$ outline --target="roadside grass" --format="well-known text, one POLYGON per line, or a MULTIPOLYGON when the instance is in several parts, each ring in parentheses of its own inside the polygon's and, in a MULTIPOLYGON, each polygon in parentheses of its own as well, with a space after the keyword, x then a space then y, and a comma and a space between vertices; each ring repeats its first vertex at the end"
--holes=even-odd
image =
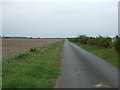
POLYGON ((118 62, 118 53, 116 52, 112 49, 107 49, 94 46, 83 44, 77 43, 73 43, 76 44, 82 48, 100 57, 106 60, 114 65, 118 67, 120 67, 120 64, 118 62))
POLYGON ((40 48, 36 48, 36 50, 32 52, 28 52, 23 54, 21 54, 13 58, 9 58, 7 61, 3 61, 2 74, 3 79, 2 80, 2 87, 5 88, 50 88, 54 87, 56 79, 59 76, 60 72, 60 62, 61 54, 63 47, 64 41, 60 41, 62 42, 56 42, 58 43, 51 44, 45 47, 40 48))

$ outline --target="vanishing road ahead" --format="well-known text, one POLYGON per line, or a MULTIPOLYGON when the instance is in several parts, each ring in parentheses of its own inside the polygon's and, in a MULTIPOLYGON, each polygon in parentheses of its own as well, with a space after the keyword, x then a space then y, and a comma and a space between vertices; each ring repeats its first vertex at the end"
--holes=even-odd
POLYGON ((56 87, 59 88, 93 88, 102 87, 118 88, 118 69, 116 67, 109 63, 97 56, 81 48, 76 45, 71 43, 67 40, 65 40, 65 44, 64 51, 63 59, 61 67, 61 75, 57 83, 56 87))

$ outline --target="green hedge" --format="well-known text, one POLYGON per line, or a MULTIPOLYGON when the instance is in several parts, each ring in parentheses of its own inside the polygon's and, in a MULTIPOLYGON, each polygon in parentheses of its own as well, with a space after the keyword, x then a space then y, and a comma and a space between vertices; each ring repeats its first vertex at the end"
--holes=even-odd
POLYGON ((70 41, 74 42, 78 42, 82 44, 86 44, 93 45, 98 47, 109 48, 114 48, 115 51, 120 52, 120 37, 116 36, 114 38, 108 37, 99 36, 97 37, 89 37, 85 35, 80 35, 79 37, 73 38, 68 38, 70 41))

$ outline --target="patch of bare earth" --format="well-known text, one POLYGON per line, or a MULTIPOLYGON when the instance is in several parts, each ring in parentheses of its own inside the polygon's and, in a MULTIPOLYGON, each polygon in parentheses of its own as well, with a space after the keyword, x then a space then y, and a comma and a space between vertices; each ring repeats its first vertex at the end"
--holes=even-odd
POLYGON ((31 49, 32 48, 40 47, 53 43, 61 41, 63 39, 2 39, 2 60, 4 60, 11 56, 14 56, 19 54, 20 53, 26 52, 27 51, 31 49))

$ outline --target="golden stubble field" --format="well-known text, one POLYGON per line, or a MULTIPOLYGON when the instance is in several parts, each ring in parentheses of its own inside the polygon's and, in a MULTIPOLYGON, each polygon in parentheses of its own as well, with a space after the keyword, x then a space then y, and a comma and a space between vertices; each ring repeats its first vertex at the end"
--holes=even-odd
POLYGON ((2 39, 2 60, 4 60, 11 56, 14 56, 20 54, 18 53, 23 53, 31 49, 32 48, 40 47, 53 43, 61 41, 63 39, 2 39))

